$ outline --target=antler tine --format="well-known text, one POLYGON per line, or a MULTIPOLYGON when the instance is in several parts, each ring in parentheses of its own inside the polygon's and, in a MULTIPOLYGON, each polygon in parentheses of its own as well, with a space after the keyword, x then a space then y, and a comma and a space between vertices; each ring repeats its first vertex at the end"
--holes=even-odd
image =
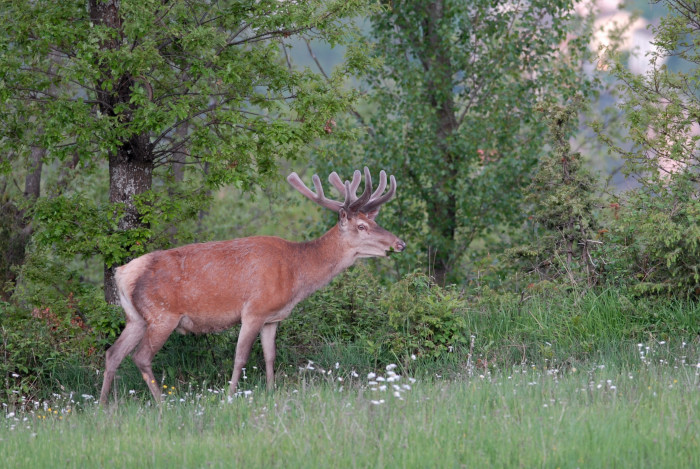
POLYGON ((315 193, 312 191, 305 185, 296 172, 292 172, 287 178, 288 182, 298 191, 303 195, 318 204, 333 211, 338 212, 344 205, 343 203, 326 198, 324 194, 320 179, 317 175, 314 175, 312 179, 317 192, 315 193))
POLYGON ((378 188, 374 191, 370 199, 370 202, 380 196, 384 191, 386 187, 387 180, 386 173, 383 169, 380 172, 380 180, 378 188))
POLYGON ((365 188, 363 192, 359 198, 349 206, 349 211, 354 212, 360 211, 364 211, 364 207, 370 199, 372 194, 372 186, 371 175, 367 166, 364 168, 365 182, 365 188))
MULTIPOLYGON (((393 198, 396 190, 396 182, 395 178, 392 174, 390 177, 390 187, 387 193, 380 197, 374 198, 374 194, 372 198, 362 209, 363 212, 368 213, 378 208, 393 198)), ((381 193, 378 189, 375 193, 381 193)), ((386 178, 385 183, 386 185, 386 178)), ((380 184, 381 187, 381 181, 380 184)))
POLYGON ((329 182, 333 185, 340 195, 345 195, 345 186, 338 174, 334 171, 328 177, 329 182))
POLYGON ((348 205, 352 203, 357 199, 356 192, 358 187, 360 183, 361 175, 358 170, 354 171, 352 182, 350 184, 350 197, 348 198, 346 194, 346 185, 335 171, 329 175, 329 181, 336 189, 340 195, 346 196, 345 204, 348 205))

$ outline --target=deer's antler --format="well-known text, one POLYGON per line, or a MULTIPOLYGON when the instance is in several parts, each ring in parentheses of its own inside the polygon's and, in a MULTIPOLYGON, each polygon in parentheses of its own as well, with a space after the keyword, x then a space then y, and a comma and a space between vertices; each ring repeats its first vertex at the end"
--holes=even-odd
POLYGON ((380 174, 380 182, 376 191, 372 192, 372 182, 369 170, 366 166, 364 170, 365 180, 365 187, 363 192, 358 198, 357 193, 361 178, 361 174, 359 170, 354 171, 352 181, 343 181, 335 171, 329 175, 329 181, 341 195, 344 195, 344 201, 342 202, 326 198, 318 175, 314 175, 312 179, 316 190, 316 194, 303 183, 295 171, 289 175, 287 179, 289 183, 303 195, 322 206, 337 212, 342 208, 351 213, 368 213, 377 209, 383 204, 387 202, 395 195, 396 183, 394 176, 390 176, 391 185, 389 191, 383 195, 387 182, 386 172, 382 170, 380 174))

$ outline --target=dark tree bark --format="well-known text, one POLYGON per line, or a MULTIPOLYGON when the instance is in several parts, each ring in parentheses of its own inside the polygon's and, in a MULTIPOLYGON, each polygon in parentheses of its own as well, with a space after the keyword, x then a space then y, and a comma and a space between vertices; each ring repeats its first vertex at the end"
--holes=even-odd
MULTIPOLYGON (((4 238, 0 243, 3 259, 0 263, 0 299, 7 300, 12 296, 17 278, 16 268, 25 262, 26 248, 32 233, 32 226, 25 210, 18 207, 12 202, 8 200, 0 209, 0 237, 4 238)), ((28 171, 25 180, 24 195, 30 207, 39 196, 43 161, 45 149, 34 146, 31 151, 28 171)))
POLYGON ((429 226, 435 231, 435 238, 443 241, 442 246, 436 246, 430 260, 435 280, 439 285, 444 285, 454 265, 455 252, 452 248, 457 225, 457 203, 454 188, 456 175, 455 156, 450 144, 451 136, 457 131, 459 126, 455 112, 454 98, 452 93, 453 69, 449 54, 449 48, 439 30, 444 11, 444 6, 441 0, 426 4, 427 14, 422 26, 425 41, 430 47, 421 49, 421 61, 426 73, 431 79, 426 89, 427 97, 437 117, 436 142, 446 173, 439 176, 435 191, 441 196, 428 199, 429 226), (450 244, 449 249, 444 243, 450 244))
MULTIPOLYGON (((134 204, 134 197, 151 189, 154 160, 147 134, 133 135, 128 141, 123 142, 109 158, 110 202, 114 204, 123 204, 124 211, 118 222, 118 229, 125 231, 145 226, 134 204)), ((105 69, 97 85, 99 106, 102 114, 115 116, 114 110, 118 104, 129 104, 134 83, 133 77, 126 75, 113 77, 110 70, 105 69), (111 86, 103 86, 107 81, 111 82, 111 86)), ((96 23, 102 23, 118 31, 122 29, 119 11, 120 2, 116 0, 106 1, 91 0, 89 5, 91 20, 96 23)), ((114 271, 117 266, 104 266, 104 284, 105 300, 112 304, 120 304, 114 279, 114 271)), ((102 43, 101 47, 105 49, 117 49, 120 45, 119 34, 115 34, 113 38, 102 43)), ((131 111, 126 111, 118 117, 126 126, 132 119, 131 111)))
MULTIPOLYGON (((134 196, 150 190, 152 186, 152 176, 154 164, 151 152, 149 150, 149 141, 147 135, 139 135, 122 145, 109 159, 110 191, 110 202, 114 204, 123 204, 124 212, 118 222, 118 229, 124 231, 144 226, 139 214, 134 204, 134 196)), ((112 304, 120 304, 114 280, 114 270, 117 266, 104 267, 104 282, 105 300, 112 304)))
POLYGON ((25 179, 25 185, 24 194, 25 198, 31 198, 35 200, 40 196, 40 189, 41 177, 43 166, 43 161, 46 151, 45 149, 37 146, 32 146, 30 166, 28 173, 25 179))

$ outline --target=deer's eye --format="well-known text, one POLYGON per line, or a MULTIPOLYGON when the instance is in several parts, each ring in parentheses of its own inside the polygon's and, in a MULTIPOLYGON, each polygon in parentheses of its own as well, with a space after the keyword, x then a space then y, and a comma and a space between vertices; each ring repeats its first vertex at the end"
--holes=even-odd
POLYGON ((366 231, 366 226, 364 225, 358 225, 358 230, 364 231, 365 229, 366 231))

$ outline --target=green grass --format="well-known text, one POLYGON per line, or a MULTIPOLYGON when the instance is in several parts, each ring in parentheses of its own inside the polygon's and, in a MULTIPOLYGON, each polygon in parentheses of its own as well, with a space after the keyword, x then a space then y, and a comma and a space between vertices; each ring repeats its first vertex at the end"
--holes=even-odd
MULTIPOLYGON (((306 310, 284 322, 280 330, 277 372, 278 390, 265 394, 261 351, 256 344, 242 388, 252 392, 227 403, 222 391, 231 374, 235 334, 171 338, 154 363, 154 370, 172 393, 162 409, 155 406, 130 358, 123 362, 115 388, 119 405, 101 410, 90 396, 98 393, 102 375, 78 361, 47 374, 41 388, 22 385, 29 379, 9 372, 0 427, 0 459, 3 467, 493 467, 700 467, 700 442, 698 418, 700 407, 700 304, 692 302, 629 300, 620 292, 606 290, 579 295, 537 295, 530 299, 495 296, 469 301, 455 313, 464 315, 471 342, 437 358, 388 356, 378 340, 372 348, 360 339, 348 342, 349 330, 340 329, 346 336, 327 334, 319 340, 313 321, 322 321, 327 302, 310 303, 306 310), (393 360, 401 378, 392 383, 368 379, 367 374, 381 369, 393 360), (393 384, 401 386, 395 398, 393 384)), ((358 324, 383 324, 381 309, 367 310, 364 303, 347 315, 358 324)), ((334 331, 335 323, 329 322, 323 330, 334 331)))
POLYGON ((464 370, 463 378, 446 380, 425 378, 411 383, 405 375, 393 382, 379 381, 372 385, 366 376, 353 377, 345 366, 323 372, 318 369, 301 371, 296 385, 286 385, 270 395, 258 390, 227 403, 216 389, 175 389, 161 409, 139 397, 127 396, 117 405, 103 411, 90 400, 66 394, 54 398, 50 407, 17 412, 0 423, 0 459, 5 467, 437 467, 700 467, 700 437, 697 432, 700 405, 700 378, 697 358, 660 363, 652 348, 633 368, 599 365, 561 370, 520 367, 492 374, 478 369, 464 370), (400 386, 400 399, 394 396, 393 385, 400 386))

